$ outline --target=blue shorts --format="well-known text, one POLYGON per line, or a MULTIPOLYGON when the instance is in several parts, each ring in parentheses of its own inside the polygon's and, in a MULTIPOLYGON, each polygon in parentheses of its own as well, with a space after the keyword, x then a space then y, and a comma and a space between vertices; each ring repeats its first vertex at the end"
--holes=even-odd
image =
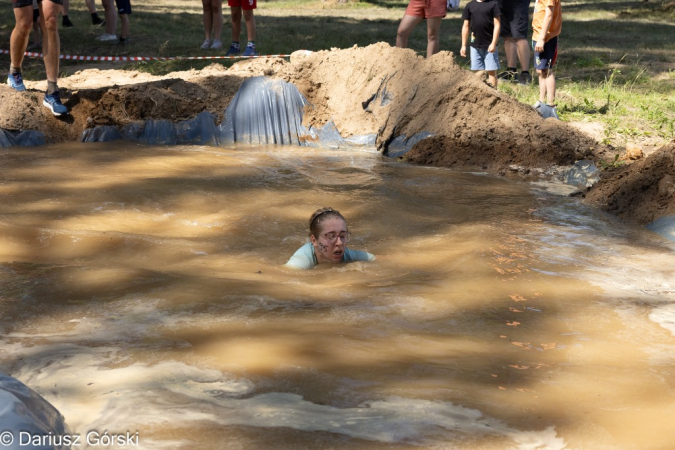
POLYGON ((127 14, 132 14, 130 0, 115 0, 115 3, 119 14, 122 15, 127 14))
MULTIPOLYGON (((547 70, 553 68, 557 59, 558 47, 558 36, 552 38, 547 42, 545 42, 543 52, 538 52, 534 51, 534 66, 536 70, 547 70)), ((534 49, 536 42, 532 40, 532 48, 534 49)))
POLYGON ((471 70, 479 71, 477 70, 495 71, 500 68, 498 51, 496 50, 492 53, 488 52, 487 49, 477 49, 473 47, 470 47, 471 66, 471 70))

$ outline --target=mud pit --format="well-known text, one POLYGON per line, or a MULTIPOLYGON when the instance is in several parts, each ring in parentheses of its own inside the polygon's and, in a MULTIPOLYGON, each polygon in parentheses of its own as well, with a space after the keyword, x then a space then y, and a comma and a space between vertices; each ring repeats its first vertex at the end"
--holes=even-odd
MULTIPOLYGON (((7 130, 36 130, 45 134, 49 142, 78 140, 85 129, 100 125, 121 126, 150 119, 187 120, 204 111, 212 112, 219 120, 245 78, 262 75, 294 83, 314 107, 305 112, 304 125, 320 127, 332 119, 343 137, 376 133, 378 149, 386 153, 389 144, 397 135, 411 136, 424 130, 435 135, 419 142, 406 156, 407 161, 419 164, 486 170, 492 173, 504 173, 512 164, 527 168, 546 168, 553 165, 568 165, 579 159, 608 160, 614 157, 595 140, 562 122, 551 119, 542 120, 532 108, 496 91, 470 72, 462 69, 454 62, 452 53, 442 52, 427 60, 408 50, 397 49, 381 43, 362 48, 294 54, 290 61, 264 58, 240 62, 228 70, 216 63, 200 71, 178 72, 161 77, 135 72, 112 70, 87 70, 59 80, 64 103, 71 109, 71 118, 56 119, 41 105, 44 82, 27 82, 28 94, 16 94, 8 86, 0 86, 0 128, 7 130)), ((668 181, 675 177, 672 145, 655 152, 654 156, 605 177, 589 194, 594 203, 631 221, 646 223, 661 216, 675 213, 675 190, 668 188, 668 181)))

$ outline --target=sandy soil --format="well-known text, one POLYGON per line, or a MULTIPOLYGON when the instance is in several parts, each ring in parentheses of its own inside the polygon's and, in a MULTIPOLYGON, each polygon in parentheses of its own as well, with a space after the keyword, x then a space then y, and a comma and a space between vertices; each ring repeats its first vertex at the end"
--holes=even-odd
MULTIPOLYGON (((50 142, 78 140, 83 130, 98 125, 121 125, 149 119, 186 120, 208 110, 221 120, 224 111, 246 77, 264 75, 294 83, 314 106, 306 111, 304 125, 320 126, 332 119, 343 136, 377 133, 377 146, 384 154, 393 137, 427 131, 436 135, 418 142, 405 158, 412 163, 486 170, 493 173, 507 173, 509 166, 516 165, 531 169, 568 165, 579 159, 592 159, 603 165, 613 165, 615 152, 602 146, 592 135, 574 126, 552 119, 543 120, 533 109, 491 88, 477 75, 459 68, 450 52, 442 52, 427 60, 410 50, 395 49, 381 42, 367 47, 311 53, 296 52, 289 61, 264 58, 237 63, 228 70, 216 63, 200 71, 179 72, 160 77, 138 72, 90 69, 59 80, 62 98, 73 114, 63 119, 55 118, 41 104, 45 82, 27 82, 28 94, 18 94, 6 86, 0 86, 0 128, 8 130, 37 130, 43 132, 50 142)), ((628 220, 645 224, 663 215, 675 214, 675 190, 672 186, 675 174, 674 144, 662 148, 646 158, 636 155, 627 156, 624 166, 605 172, 601 182, 587 193, 587 198, 595 204, 628 220)))

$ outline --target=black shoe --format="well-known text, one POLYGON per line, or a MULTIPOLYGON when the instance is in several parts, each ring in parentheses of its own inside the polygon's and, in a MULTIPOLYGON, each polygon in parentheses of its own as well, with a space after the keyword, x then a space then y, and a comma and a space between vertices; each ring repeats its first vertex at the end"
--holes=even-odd
POLYGON ((518 84, 527 85, 531 83, 532 83, 532 75, 530 75, 530 72, 520 72, 520 77, 518 77, 518 84))
POLYGON ((517 77, 517 72, 508 70, 498 74, 497 78, 501 80, 508 81, 516 81, 517 77))
POLYGON ((74 25, 67 16, 64 16, 62 22, 62 26, 66 28, 74 27, 74 25))
POLYGON ((97 26, 102 26, 105 24, 105 20, 100 18, 101 17, 95 16, 97 17, 92 18, 92 25, 97 26))

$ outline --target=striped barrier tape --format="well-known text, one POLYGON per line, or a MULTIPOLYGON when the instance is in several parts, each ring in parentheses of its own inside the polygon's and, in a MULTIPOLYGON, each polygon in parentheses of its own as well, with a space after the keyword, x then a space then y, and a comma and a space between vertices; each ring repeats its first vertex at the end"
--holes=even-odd
MULTIPOLYGON (((132 56, 128 57, 124 56, 92 56, 70 55, 60 55, 60 59, 66 60, 85 61, 157 61, 180 60, 198 60, 221 59, 242 59, 265 58, 280 58, 289 57, 292 55, 284 54, 280 54, 276 55, 239 56, 216 56, 166 57, 154 57, 132 56)), ((24 55, 28 57, 43 57, 43 53, 31 52, 25 52, 24 55)), ((9 54, 9 50, 0 49, 0 54, 9 54)), ((306 52, 311 53, 311 52, 305 50, 306 52)))

